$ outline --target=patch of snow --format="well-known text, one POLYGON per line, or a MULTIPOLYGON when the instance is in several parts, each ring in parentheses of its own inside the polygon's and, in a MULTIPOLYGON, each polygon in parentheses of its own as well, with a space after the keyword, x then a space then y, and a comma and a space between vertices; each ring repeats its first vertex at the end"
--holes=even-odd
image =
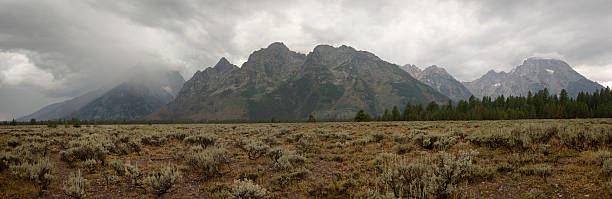
POLYGON ((172 88, 169 87, 169 86, 166 86, 162 87, 166 92, 171 93, 172 93, 172 88))
POLYGON ((501 86, 501 83, 497 83, 492 85, 494 86, 492 87, 497 87, 501 86))
POLYGON ((546 69, 546 71, 550 74, 554 74, 555 71, 550 69, 546 69))

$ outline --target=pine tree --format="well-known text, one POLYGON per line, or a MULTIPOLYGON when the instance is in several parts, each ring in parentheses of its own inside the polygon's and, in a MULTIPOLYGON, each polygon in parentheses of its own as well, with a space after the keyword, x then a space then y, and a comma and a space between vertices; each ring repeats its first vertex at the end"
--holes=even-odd
POLYGON ((355 116, 354 119, 355 122, 365 122, 370 121, 370 116, 363 111, 365 110, 359 110, 355 116))
POLYGON ((391 114, 389 113, 388 109, 385 109, 383 114, 382 116, 382 120, 385 121, 390 121, 392 118, 391 114))
POLYGON ((397 106, 393 106, 392 112, 392 116, 391 116, 393 121, 400 121, 401 119, 401 115, 399 109, 398 110, 397 106))
POLYGON ((410 120, 410 117, 412 106, 410 102, 408 102, 405 107, 402 114, 402 118, 405 122, 406 121, 410 120))
POLYGON ((80 120, 79 120, 76 118, 72 118, 72 123, 73 127, 78 128, 82 127, 81 126, 81 124, 80 120))
POLYGON ((310 122, 316 122, 316 121, 315 117, 311 114, 310 114, 307 121, 310 122))
POLYGON ((564 89, 563 88, 560 92, 559 97, 559 101, 562 105, 566 105, 564 104, 568 102, 566 101, 569 101, 569 99, 567 91, 564 89))

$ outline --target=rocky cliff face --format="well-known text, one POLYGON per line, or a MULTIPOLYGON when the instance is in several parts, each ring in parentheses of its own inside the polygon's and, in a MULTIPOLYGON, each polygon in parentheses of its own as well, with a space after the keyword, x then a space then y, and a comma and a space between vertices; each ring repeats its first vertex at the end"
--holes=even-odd
POLYGON ((454 101, 467 100, 472 94, 462 83, 458 81, 452 76, 443 68, 434 65, 426 68, 424 71, 414 65, 408 65, 410 64, 400 67, 415 78, 429 86, 435 89, 439 92, 449 97, 454 101))
POLYGON ((266 48, 254 52, 240 69, 234 66, 227 70, 218 69, 222 65, 232 65, 222 58, 216 66, 195 74, 193 78, 187 82, 175 100, 151 115, 147 119, 216 120, 241 119, 268 120, 272 117, 283 120, 294 120, 303 119, 312 113, 318 118, 332 118, 343 119, 352 117, 358 109, 363 109, 370 113, 379 113, 386 108, 407 103, 427 103, 431 101, 445 102, 448 98, 426 85, 418 81, 397 66, 384 61, 369 52, 359 51, 347 46, 334 47, 326 45, 319 45, 309 54, 305 55, 291 51, 281 43, 274 43, 266 48), (219 76, 214 82, 200 81, 204 79, 211 79, 212 74, 219 76))
POLYGON ((471 82, 464 82, 464 84, 476 97, 489 96, 496 97, 501 95, 508 96, 526 96, 529 91, 534 92, 547 88, 552 93, 559 93, 561 89, 566 89, 569 96, 574 97, 580 92, 593 92, 597 89, 604 88, 601 85, 586 78, 575 71, 566 63, 560 60, 539 58, 529 58, 524 61, 522 65, 518 66, 508 73, 504 72, 500 72, 490 71, 480 78, 471 82))

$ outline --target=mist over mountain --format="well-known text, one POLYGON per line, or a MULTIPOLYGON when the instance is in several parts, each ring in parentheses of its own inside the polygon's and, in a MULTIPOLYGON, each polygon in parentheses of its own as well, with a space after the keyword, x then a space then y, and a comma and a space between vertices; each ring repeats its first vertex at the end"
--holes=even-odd
POLYGON ((112 88, 104 87, 86 93, 82 95, 69 100, 48 105, 33 113, 19 118, 16 120, 21 121, 27 121, 33 118, 37 120, 54 120, 66 118, 74 112, 80 109, 88 104, 92 101, 98 98, 104 94, 112 88))
POLYGON ((183 78, 177 71, 139 71, 129 76, 128 80, 122 82, 115 86, 107 86, 87 93, 72 99, 46 106, 32 114, 21 117, 19 120, 24 121, 33 118, 37 120, 46 120, 69 119, 73 117, 85 120, 130 120, 139 119, 171 101, 179 92, 184 82, 183 78))
POLYGON ((362 109, 371 114, 380 113, 386 109, 409 102, 424 104, 431 101, 446 102, 447 97, 415 79, 396 65, 382 60, 373 54, 365 51, 360 51, 348 46, 333 47, 328 45, 318 45, 307 55, 291 51, 283 43, 277 42, 250 54, 248 61, 239 68, 223 58, 213 67, 197 72, 191 79, 187 81, 176 99, 169 104, 147 117, 147 119, 178 120, 212 120, 249 119, 260 120, 273 118, 289 120, 295 120, 307 118, 311 114, 318 118, 331 118, 344 119, 352 117, 358 109, 362 109))
POLYGON ((491 70, 480 78, 470 82, 462 83, 477 97, 487 96, 496 97, 501 95, 508 96, 526 96, 529 91, 533 93, 546 88, 552 93, 559 93, 562 89, 566 89, 569 96, 573 97, 577 96, 579 92, 594 92, 595 90, 603 88, 603 86, 586 78, 574 70, 570 65, 563 61, 554 59, 540 58, 533 57, 526 59, 523 63, 512 70, 508 73, 504 72, 496 72, 491 70))
POLYGON ((467 100, 472 94, 462 83, 457 80, 444 69, 435 65, 430 66, 423 70, 414 65, 408 64, 400 67, 406 71, 418 80, 433 88, 457 102, 461 100, 467 100))

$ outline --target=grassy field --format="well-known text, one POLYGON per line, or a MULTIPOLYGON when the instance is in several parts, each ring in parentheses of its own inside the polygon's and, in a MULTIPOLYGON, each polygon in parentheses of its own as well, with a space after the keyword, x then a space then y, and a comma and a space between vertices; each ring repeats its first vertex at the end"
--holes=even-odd
POLYGON ((2 126, 0 130, 0 198, 159 198, 395 198, 399 196, 403 198, 611 198, 612 184, 612 119, 588 119, 578 120, 459 121, 414 122, 226 124, 194 125, 110 125, 49 128, 45 126, 2 126))

